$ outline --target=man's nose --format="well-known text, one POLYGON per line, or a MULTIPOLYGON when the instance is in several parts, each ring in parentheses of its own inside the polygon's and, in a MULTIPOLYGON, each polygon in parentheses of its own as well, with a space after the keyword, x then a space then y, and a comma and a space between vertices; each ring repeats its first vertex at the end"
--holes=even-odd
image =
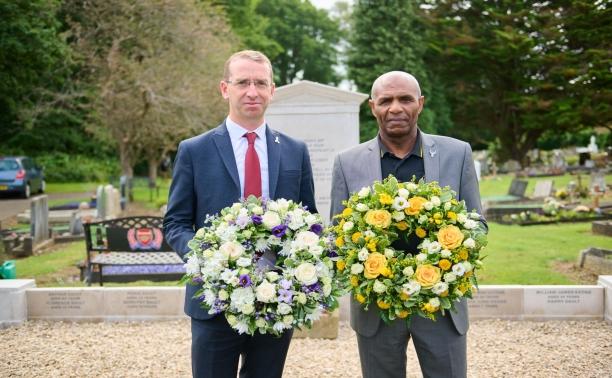
POLYGON ((250 97, 256 97, 258 94, 255 84, 253 81, 250 81, 247 90, 247 95, 250 97))
POLYGON ((389 110, 390 112, 395 113, 403 111, 400 103, 398 100, 393 100, 390 105, 389 110))

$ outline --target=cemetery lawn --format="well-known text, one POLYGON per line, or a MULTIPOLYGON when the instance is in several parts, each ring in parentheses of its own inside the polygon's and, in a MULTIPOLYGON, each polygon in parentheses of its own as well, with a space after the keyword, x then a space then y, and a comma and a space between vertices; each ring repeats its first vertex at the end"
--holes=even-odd
POLYGON ((98 185, 103 185, 98 183, 88 182, 83 183, 75 182, 70 182, 66 183, 47 183, 46 188, 46 193, 50 194, 57 193, 88 193, 95 194, 98 185))
MULTIPOLYGON (((495 223, 489 225, 489 244, 483 251, 485 267, 479 274, 479 283, 485 285, 502 284, 549 285, 584 284, 593 284, 596 282, 584 282, 573 276, 565 275, 556 269, 556 264, 562 263, 570 266, 576 261, 580 251, 590 246, 608 248, 612 248, 612 238, 592 234, 590 222, 582 223, 534 226, 523 227, 502 225, 495 223)), ((87 286, 79 278, 79 270, 76 265, 85 258, 85 243, 83 241, 57 245, 40 255, 17 260, 16 264, 17 278, 35 278, 38 287, 63 286, 87 286)), ((106 284, 104 286, 177 286, 177 281, 164 282, 138 281, 130 283, 106 284)))

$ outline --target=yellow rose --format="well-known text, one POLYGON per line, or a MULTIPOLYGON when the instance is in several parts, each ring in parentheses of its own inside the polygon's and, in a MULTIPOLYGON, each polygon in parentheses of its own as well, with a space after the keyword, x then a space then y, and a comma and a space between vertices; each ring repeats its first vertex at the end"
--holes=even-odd
POLYGON ((343 271, 346 265, 345 261, 343 260, 337 260, 336 262, 336 266, 339 271, 343 271))
POLYGON ((416 196, 409 199, 408 200, 408 207, 405 208, 404 211, 407 215, 414 215, 418 214, 427 200, 425 198, 418 196, 416 196))
POLYGON ((445 259, 441 259, 438 264, 438 265, 441 269, 445 271, 451 268, 452 264, 449 260, 445 259))
POLYGON ((368 210, 365 215, 365 222, 370 225, 380 228, 388 228, 391 223, 391 215, 388 211, 384 210, 368 210))
POLYGON ((335 245, 340 248, 344 246, 345 243, 344 242, 343 236, 338 236, 335 241, 335 245))
POLYGON ((403 319, 407 317, 410 313, 409 311, 405 310, 401 310, 397 312, 397 317, 401 319, 403 319))
POLYGON ((452 250, 460 246, 463 241, 464 237, 463 233, 461 232, 459 228, 453 225, 448 225, 440 229, 438 233, 438 241, 444 249, 452 250))
POLYGON ((427 234, 426 230, 420 227, 416 227, 418 228, 415 230, 416 235, 420 238, 424 238, 427 234))
POLYGON ((345 217, 349 217, 352 213, 352 209, 350 208, 345 208, 342 212, 342 216, 345 217))
POLYGON ((408 227, 408 226, 407 222, 403 221, 396 223, 396 227, 401 231, 405 231, 408 227))
POLYGON ((441 273, 440 268, 434 266, 429 264, 425 264, 427 265, 422 265, 418 266, 415 272, 415 278, 423 288, 430 288, 438 282, 439 282, 441 277, 441 273))
POLYGON ((386 258, 383 254, 376 252, 370 254, 364 264, 364 276, 369 279, 374 279, 380 275, 381 273, 385 272, 387 262, 386 258))
POLYGON ((379 202, 384 205, 389 205, 393 203, 393 198, 387 194, 385 193, 383 193, 379 195, 379 202))
POLYGON ((359 278, 355 275, 351 275, 350 280, 350 282, 353 287, 357 287, 359 284, 359 278))
POLYGON ((365 301, 365 297, 361 294, 355 294, 355 298, 358 302, 363 304, 365 301))
POLYGON ((384 310, 389 309, 391 305, 388 303, 378 299, 377 304, 379 308, 384 310))
POLYGON ((451 211, 447 212, 447 218, 453 221, 456 221, 457 219, 457 214, 454 212, 451 211))
POLYGON ((360 239, 362 234, 359 232, 355 232, 351 237, 351 239, 353 243, 357 243, 359 239, 360 239))

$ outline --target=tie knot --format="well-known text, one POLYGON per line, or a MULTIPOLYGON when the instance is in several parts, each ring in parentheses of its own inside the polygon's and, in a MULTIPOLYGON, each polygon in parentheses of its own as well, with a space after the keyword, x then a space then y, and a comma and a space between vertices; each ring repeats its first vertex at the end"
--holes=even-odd
POLYGON ((248 142, 249 145, 253 145, 257 136, 257 134, 253 132, 249 132, 244 135, 247 138, 248 142))

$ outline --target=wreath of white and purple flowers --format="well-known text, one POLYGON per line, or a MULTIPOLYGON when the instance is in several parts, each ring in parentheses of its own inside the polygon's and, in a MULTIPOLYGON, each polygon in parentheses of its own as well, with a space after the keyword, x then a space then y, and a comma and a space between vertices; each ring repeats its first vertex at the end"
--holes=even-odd
POLYGON ((324 310, 331 311, 339 305, 337 299, 342 293, 340 284, 334 273, 332 258, 336 256, 331 249, 330 238, 326 235, 320 215, 310 213, 306 208, 289 200, 263 200, 252 197, 224 209, 218 215, 206 217, 207 226, 198 230, 189 244, 189 251, 184 281, 202 286, 195 295, 209 314, 224 314, 230 326, 239 332, 252 335, 257 332, 279 335, 286 330, 296 327, 311 327, 313 322, 319 318, 324 310))

